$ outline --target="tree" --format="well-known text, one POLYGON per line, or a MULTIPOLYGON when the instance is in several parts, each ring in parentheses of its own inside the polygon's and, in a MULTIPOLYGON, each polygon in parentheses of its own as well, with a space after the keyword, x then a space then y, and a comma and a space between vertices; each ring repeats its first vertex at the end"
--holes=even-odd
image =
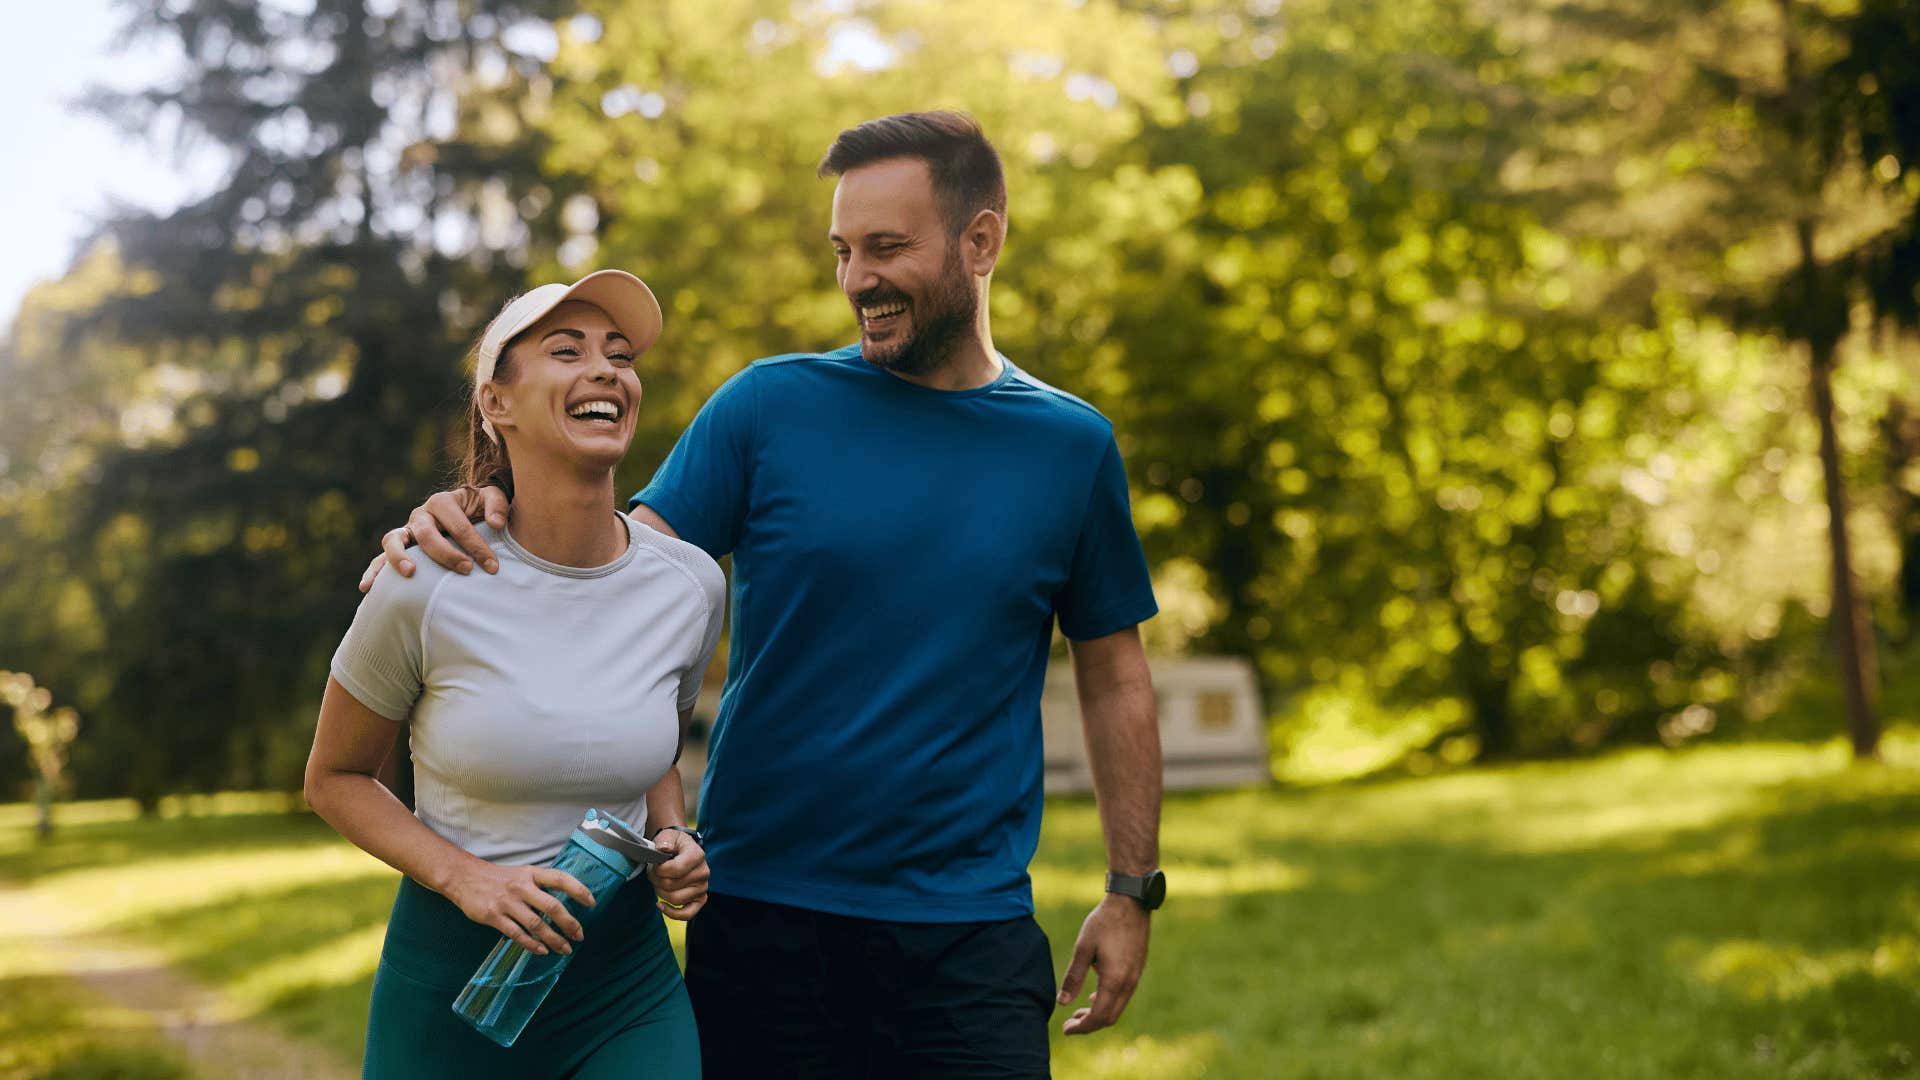
POLYGON ((356 601, 351 585, 376 535, 433 487, 456 438, 462 348, 553 237, 544 224, 555 190, 538 182, 538 144, 522 122, 546 86, 537 57, 551 2, 394 4, 340 0, 290 6, 195 2, 129 4, 128 34, 176 42, 186 62, 174 81, 134 93, 95 93, 92 104, 133 134, 172 127, 226 155, 228 174, 212 192, 167 214, 117 216, 90 257, 117 268, 95 301, 70 314, 42 308, 46 332, 18 336, 7 363, 33 380, 68 380, 56 402, 102 421, 63 431, 64 413, 7 432, 8 446, 67 472, 25 480, 78 499, 56 536, 97 623, 96 679, 67 674, 94 720, 75 762, 84 785, 129 788, 149 805, 165 790, 288 782, 297 772, 326 660, 356 601), (469 92, 483 84, 521 97, 524 109, 469 109, 469 92), (160 375, 124 392, 128 363, 160 375))
POLYGON ((1791 342, 1805 355, 1810 412, 1816 424, 1829 536, 1830 628, 1855 756, 1874 757, 1880 733, 1873 705, 1877 677, 1870 609, 1858 581, 1847 463, 1833 385, 1858 300, 1867 297, 1895 316, 1912 309, 1911 239, 1917 190, 1894 187, 1900 159, 1886 160, 1915 104, 1911 18, 1897 5, 1832 6, 1789 0, 1730 5, 1568 4, 1559 15, 1588 34, 1594 70, 1620 93, 1667 105, 1685 102, 1692 107, 1610 129, 1626 157, 1658 166, 1644 169, 1641 190, 1602 196, 1612 201, 1662 202, 1669 212, 1665 224, 1645 231, 1659 248, 1667 284, 1704 310, 1720 312, 1740 327, 1791 342), (1882 77, 1894 91, 1880 93, 1882 77))

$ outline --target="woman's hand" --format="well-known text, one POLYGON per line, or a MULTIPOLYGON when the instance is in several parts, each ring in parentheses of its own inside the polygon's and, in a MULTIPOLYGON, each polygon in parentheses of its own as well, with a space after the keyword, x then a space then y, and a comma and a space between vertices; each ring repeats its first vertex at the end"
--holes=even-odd
POLYGON ((470 920, 499 930, 511 940, 534 953, 544 955, 550 951, 571 954, 571 941, 582 941, 585 931, 559 898, 544 890, 557 888, 589 909, 596 903, 590 891, 571 874, 545 866, 497 866, 475 858, 448 885, 444 893, 470 920))
POLYGON ((647 872, 658 896, 657 906, 667 917, 682 921, 691 920, 705 904, 710 873, 703 848, 689 834, 674 828, 662 828, 652 837, 655 846, 674 855, 670 861, 650 866, 647 872))

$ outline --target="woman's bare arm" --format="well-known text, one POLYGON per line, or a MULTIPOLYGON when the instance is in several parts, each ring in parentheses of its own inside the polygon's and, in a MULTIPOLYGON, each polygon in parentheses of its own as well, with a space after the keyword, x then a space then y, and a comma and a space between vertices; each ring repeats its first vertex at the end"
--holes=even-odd
POLYGON ((582 939, 581 925, 546 888, 558 888, 588 907, 594 903, 591 893, 571 875, 548 867, 498 867, 460 849, 425 826, 375 776, 394 744, 398 725, 367 708, 333 678, 329 676, 305 776, 304 795, 314 810, 348 840, 416 881, 452 900, 472 920, 495 928, 533 952, 572 951, 565 938, 582 939))

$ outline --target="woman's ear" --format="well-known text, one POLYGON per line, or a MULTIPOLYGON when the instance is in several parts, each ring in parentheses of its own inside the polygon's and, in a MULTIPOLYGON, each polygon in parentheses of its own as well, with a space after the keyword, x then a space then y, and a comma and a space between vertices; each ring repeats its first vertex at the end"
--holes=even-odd
POLYGON ((510 395, 505 392, 507 388, 502 384, 488 380, 477 388, 477 400, 482 416, 492 424, 496 431, 501 431, 512 427, 510 407, 510 395))

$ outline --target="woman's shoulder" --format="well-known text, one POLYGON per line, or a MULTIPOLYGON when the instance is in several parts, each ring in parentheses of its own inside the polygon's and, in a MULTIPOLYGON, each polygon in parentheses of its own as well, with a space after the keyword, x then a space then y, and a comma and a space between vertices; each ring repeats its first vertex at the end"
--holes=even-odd
POLYGON ((715 560, 698 546, 657 530, 624 514, 633 543, 682 569, 698 589, 711 601, 720 602, 724 600, 726 585, 724 574, 715 560))
POLYGON ((415 550, 412 556, 415 571, 409 576, 404 576, 390 565, 377 576, 361 602, 363 608, 378 608, 423 615, 441 586, 458 575, 415 550))

